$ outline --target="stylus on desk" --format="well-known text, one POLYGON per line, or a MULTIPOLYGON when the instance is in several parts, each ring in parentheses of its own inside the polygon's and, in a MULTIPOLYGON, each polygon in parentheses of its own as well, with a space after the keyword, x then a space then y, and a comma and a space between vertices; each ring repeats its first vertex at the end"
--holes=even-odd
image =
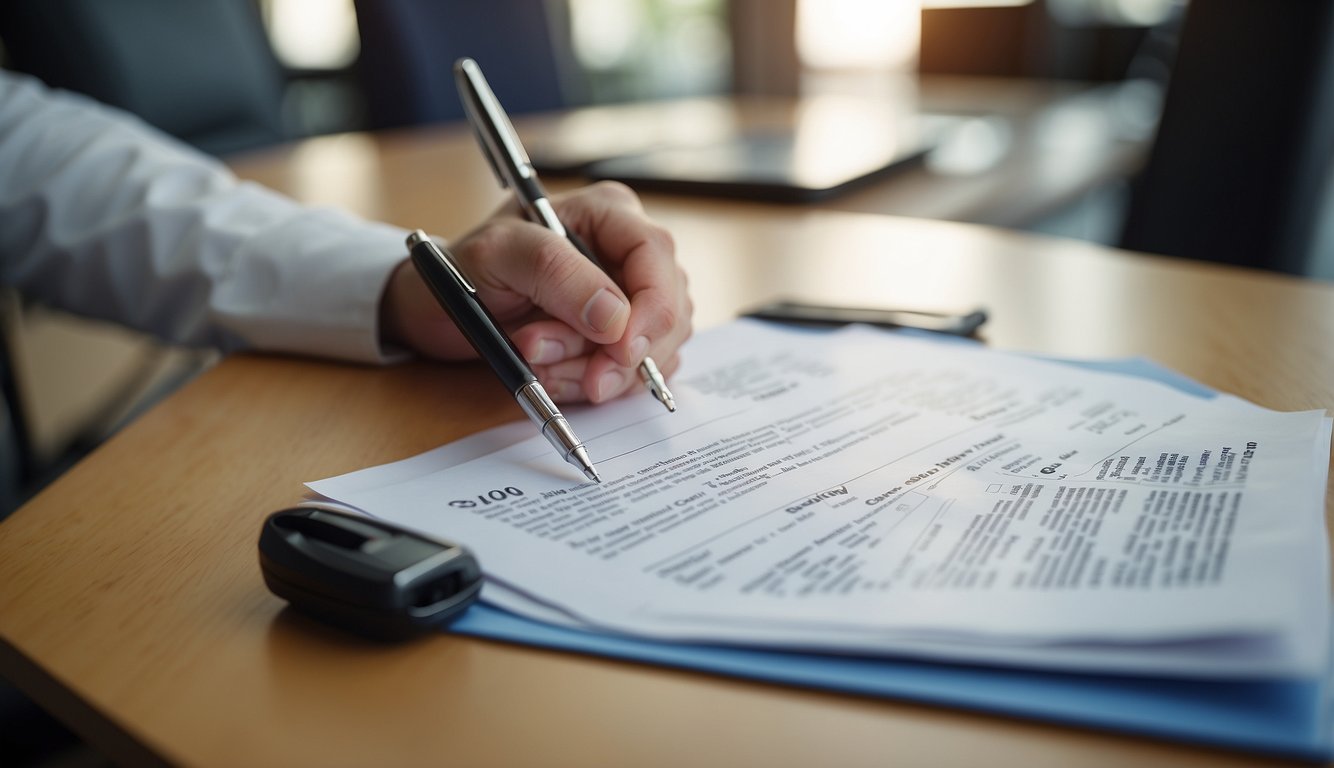
POLYGON ((479 298, 475 289, 447 252, 436 244, 420 229, 408 235, 407 242, 411 261, 433 294, 477 352, 491 368, 520 406, 564 460, 578 468, 590 481, 602 482, 584 446, 539 382, 526 361, 479 298))
MULTIPOLYGON (((454 66, 456 81, 466 115, 476 134, 483 151, 503 187, 514 189, 526 216, 531 220, 568 239, 575 248, 605 272, 605 268, 588 245, 560 221, 513 127, 475 61, 463 57, 454 66)), ((638 366, 641 379, 653 395, 670 411, 675 411, 675 400, 654 360, 646 356, 638 366)))

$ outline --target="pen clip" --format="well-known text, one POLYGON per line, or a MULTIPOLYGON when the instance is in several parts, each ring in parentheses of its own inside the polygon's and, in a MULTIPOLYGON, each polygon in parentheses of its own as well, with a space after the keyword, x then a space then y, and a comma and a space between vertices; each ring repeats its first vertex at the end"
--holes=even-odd
POLYGON ((444 265, 459 282, 468 293, 476 295, 477 291, 450 256, 449 252, 428 241, 428 244, 431 251, 444 265))
POLYGON ((422 245, 436 259, 440 262, 468 293, 476 295, 477 291, 453 260, 448 251, 440 247, 422 230, 418 229, 413 231, 407 239, 408 248, 414 249, 422 245))

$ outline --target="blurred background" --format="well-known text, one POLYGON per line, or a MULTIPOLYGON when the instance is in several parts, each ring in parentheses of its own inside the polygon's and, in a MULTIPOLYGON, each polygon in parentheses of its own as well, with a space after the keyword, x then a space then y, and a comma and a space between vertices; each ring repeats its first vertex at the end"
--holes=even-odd
MULTIPOLYGON (((462 119, 449 66, 460 55, 479 59, 505 107, 519 119, 588 108, 617 141, 661 142, 663 127, 634 121, 633 105, 681 103, 685 120, 739 100, 838 104, 833 123, 813 125, 820 146, 837 149, 879 125, 869 114, 948 118, 949 130, 934 137, 912 169, 820 198, 822 208, 946 219, 1005 227, 1183 258, 1209 260, 1317 279, 1334 279, 1334 0, 1192 2, 1184 0, 5 0, 0 5, 0 64, 134 112, 169 133, 231 163, 307 137, 367 130, 417 130, 462 119)), ((0 448, 0 460, 20 466, 21 487, 0 489, 0 518, 161 395, 213 362, 211 351, 171 349, 132 333, 29 304, 11 293, 0 297, 0 370, 13 438, 0 448)), ((6 712, 0 763, 100 765, 57 727, 17 704, 6 712)), ((554 167, 562 125, 590 142, 584 122, 548 122, 529 149, 554 167)), ((700 126, 667 125, 679 134, 700 126)))
POLYGON ((916 95, 925 109, 975 117, 960 140, 932 154, 933 170, 958 175, 991 171, 1005 151, 1027 144, 1091 167, 1115 152, 1118 165, 1019 214, 962 205, 909 213, 1065 235, 1147 251, 1242 264, 1309 276, 1334 277, 1329 197, 1330 73, 1330 2, 1278 3, 1244 0, 1189 9, 1186 0, 491 0, 193 0, 173 4, 164 0, 6 0, 0 18, 5 65, 128 109, 206 151, 225 157, 279 142, 322 134, 420 125, 461 119, 448 64, 463 54, 481 60, 505 106, 515 115, 588 106, 713 96, 845 94, 872 101, 916 95), (1221 207, 1264 220, 1245 233, 1198 234, 1221 207), (1096 94, 1064 111, 1052 94, 1096 94), (996 102, 1010 82, 1009 113, 996 102))

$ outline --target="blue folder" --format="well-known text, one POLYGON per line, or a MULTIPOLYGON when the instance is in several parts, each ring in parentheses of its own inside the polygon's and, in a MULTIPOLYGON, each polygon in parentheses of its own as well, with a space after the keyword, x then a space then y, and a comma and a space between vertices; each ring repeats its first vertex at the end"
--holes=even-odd
MULTIPOLYGON (((570 629, 526 619, 482 603, 471 608, 451 629, 457 633, 504 641, 784 684, 877 697, 901 699, 1103 729, 1313 761, 1334 759, 1334 739, 1328 707, 1330 675, 1308 680, 1189 680, 1045 672, 1022 669, 948 664, 881 657, 853 657, 672 643, 570 629)), ((1158 380, 1198 396, 1211 397, 1214 393, 1198 383, 1145 360, 1119 360, 1077 365, 1158 380)))

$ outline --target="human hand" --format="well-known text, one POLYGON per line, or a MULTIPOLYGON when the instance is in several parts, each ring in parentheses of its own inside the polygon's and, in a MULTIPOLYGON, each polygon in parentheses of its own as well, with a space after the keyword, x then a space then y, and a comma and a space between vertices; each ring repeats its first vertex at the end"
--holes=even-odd
MULTIPOLYGON (((641 385, 635 369, 645 356, 653 357, 666 377, 679 367, 678 349, 691 333, 691 305, 684 273, 675 261, 671 234, 648 219, 636 195, 623 185, 605 181, 552 199, 562 223, 589 243, 611 275, 605 274, 567 241, 539 225, 526 221, 513 200, 474 230, 449 246, 495 318, 503 325, 552 398, 561 402, 603 402, 641 385)), ((475 358, 475 352, 441 308, 407 260, 393 271, 380 305, 381 333, 385 340, 433 358, 448 360, 475 358)))

